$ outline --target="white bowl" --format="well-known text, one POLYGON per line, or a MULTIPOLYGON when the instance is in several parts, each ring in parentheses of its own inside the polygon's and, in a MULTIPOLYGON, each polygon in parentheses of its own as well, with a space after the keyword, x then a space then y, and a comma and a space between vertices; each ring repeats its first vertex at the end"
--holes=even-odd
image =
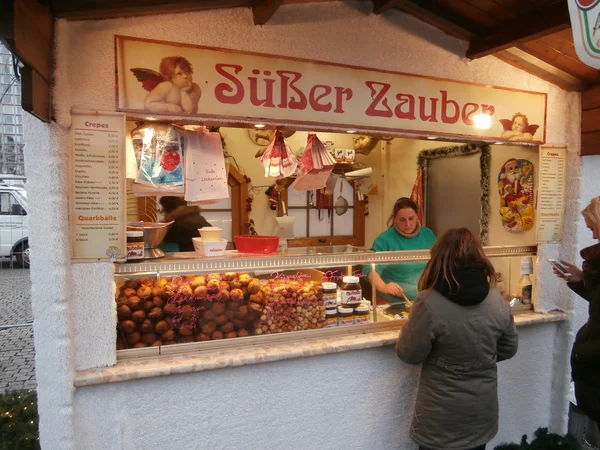
POLYGON ((220 236, 222 229, 218 227, 203 227, 198 229, 202 239, 205 242, 219 242, 220 236))
POLYGON ((224 256, 228 240, 220 238, 219 237, 218 241, 205 241, 201 238, 196 237, 192 238, 194 246, 196 253, 202 256, 212 257, 213 256, 224 256))

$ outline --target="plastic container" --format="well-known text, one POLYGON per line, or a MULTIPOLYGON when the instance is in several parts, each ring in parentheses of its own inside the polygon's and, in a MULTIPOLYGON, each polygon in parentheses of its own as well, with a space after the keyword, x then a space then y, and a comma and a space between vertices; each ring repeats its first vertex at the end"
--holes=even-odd
POLYGON ((353 308, 339 306, 338 309, 338 318, 337 320, 338 326, 346 326, 354 324, 354 318, 353 314, 354 312, 353 308))
POLYGON ((359 306, 362 300, 362 292, 361 287, 359 281, 359 277, 355 276, 343 276, 343 284, 340 288, 341 298, 341 304, 346 307, 353 308, 359 306))
POLYGON ((211 241, 207 242, 200 238, 196 237, 192 238, 194 246, 196 253, 202 256, 212 257, 217 256, 222 256, 224 255, 228 240, 220 238, 218 241, 214 242, 211 241))
POLYGON ((337 314, 337 309, 329 309, 327 310, 326 311, 326 317, 324 322, 323 323, 323 328, 327 328, 334 327, 338 326, 337 320, 338 312, 337 314))
POLYGON ((365 304, 361 304, 361 305, 355 308, 354 309, 354 323, 357 324, 364 324, 369 323, 369 314, 370 310, 369 305, 365 304))
POLYGON ((219 242, 222 229, 218 227, 203 227, 198 229, 202 239, 205 242, 219 242))
POLYGON ((337 284, 332 282, 322 282, 322 288, 323 302, 326 309, 337 309, 337 284))
POLYGON ((268 236, 246 235, 240 235, 234 237, 235 244, 238 251, 242 253, 263 254, 269 254, 277 252, 279 241, 279 236, 268 236))

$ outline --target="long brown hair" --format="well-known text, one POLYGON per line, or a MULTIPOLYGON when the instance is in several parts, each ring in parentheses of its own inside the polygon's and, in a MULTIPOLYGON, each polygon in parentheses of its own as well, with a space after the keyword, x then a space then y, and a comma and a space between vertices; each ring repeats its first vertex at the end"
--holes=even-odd
POLYGON ((387 224, 388 228, 391 228, 394 222, 394 220, 399 210, 409 208, 414 210, 418 215, 418 208, 417 204, 413 201, 406 197, 402 197, 397 199, 394 205, 392 214, 388 219, 387 224))
POLYGON ((475 265, 482 265, 491 286, 495 285, 495 269, 487 258, 479 241, 467 228, 455 228, 447 231, 438 239, 431 251, 431 256, 419 280, 418 286, 419 290, 431 289, 445 281, 453 288, 457 289, 460 285, 456 277, 456 270, 461 267, 475 265))

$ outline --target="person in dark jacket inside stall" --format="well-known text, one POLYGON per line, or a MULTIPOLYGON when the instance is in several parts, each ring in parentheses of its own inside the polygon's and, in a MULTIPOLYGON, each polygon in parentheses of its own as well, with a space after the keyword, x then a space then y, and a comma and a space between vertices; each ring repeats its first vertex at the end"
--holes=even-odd
POLYGON ((432 248, 431 257, 419 280, 419 290, 406 323, 402 327, 396 346, 397 355, 405 362, 411 364, 423 364, 410 434, 421 450, 466 449, 483 450, 497 433, 499 412, 497 385, 497 363, 515 356, 518 346, 518 337, 510 307, 495 287, 495 270, 487 258, 479 242, 467 228, 448 230, 432 248))
POLYGON ((200 208, 197 206, 188 206, 186 201, 182 197, 169 196, 165 196, 160 198, 159 202, 162 208, 162 213, 166 222, 175 221, 170 227, 163 242, 166 243, 176 244, 180 252, 194 251, 192 237, 200 237, 199 228, 212 226, 200 213, 200 208))
MULTIPOLYGON (((581 250, 580 254, 584 261, 581 271, 577 266, 565 261, 561 261, 567 273, 562 273, 554 267, 554 273, 567 281, 567 285, 582 298, 589 302, 588 315, 588 320, 577 333, 571 354, 571 370, 574 383, 577 406, 600 427, 600 242, 581 250)), ((595 197, 582 212, 587 227, 592 231, 593 239, 600 240, 600 197, 595 197)))

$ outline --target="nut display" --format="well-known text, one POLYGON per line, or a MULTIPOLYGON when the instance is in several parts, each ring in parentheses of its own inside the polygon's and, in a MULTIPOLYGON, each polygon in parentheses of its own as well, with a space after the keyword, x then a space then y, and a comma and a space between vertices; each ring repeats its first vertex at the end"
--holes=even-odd
POLYGON ((322 328, 325 318, 325 308, 323 304, 321 283, 301 278, 297 279, 279 278, 260 280, 247 273, 228 272, 186 276, 142 278, 126 280, 117 290, 116 299, 118 323, 117 332, 117 349, 149 347, 179 343, 208 341, 275 333, 322 328))

